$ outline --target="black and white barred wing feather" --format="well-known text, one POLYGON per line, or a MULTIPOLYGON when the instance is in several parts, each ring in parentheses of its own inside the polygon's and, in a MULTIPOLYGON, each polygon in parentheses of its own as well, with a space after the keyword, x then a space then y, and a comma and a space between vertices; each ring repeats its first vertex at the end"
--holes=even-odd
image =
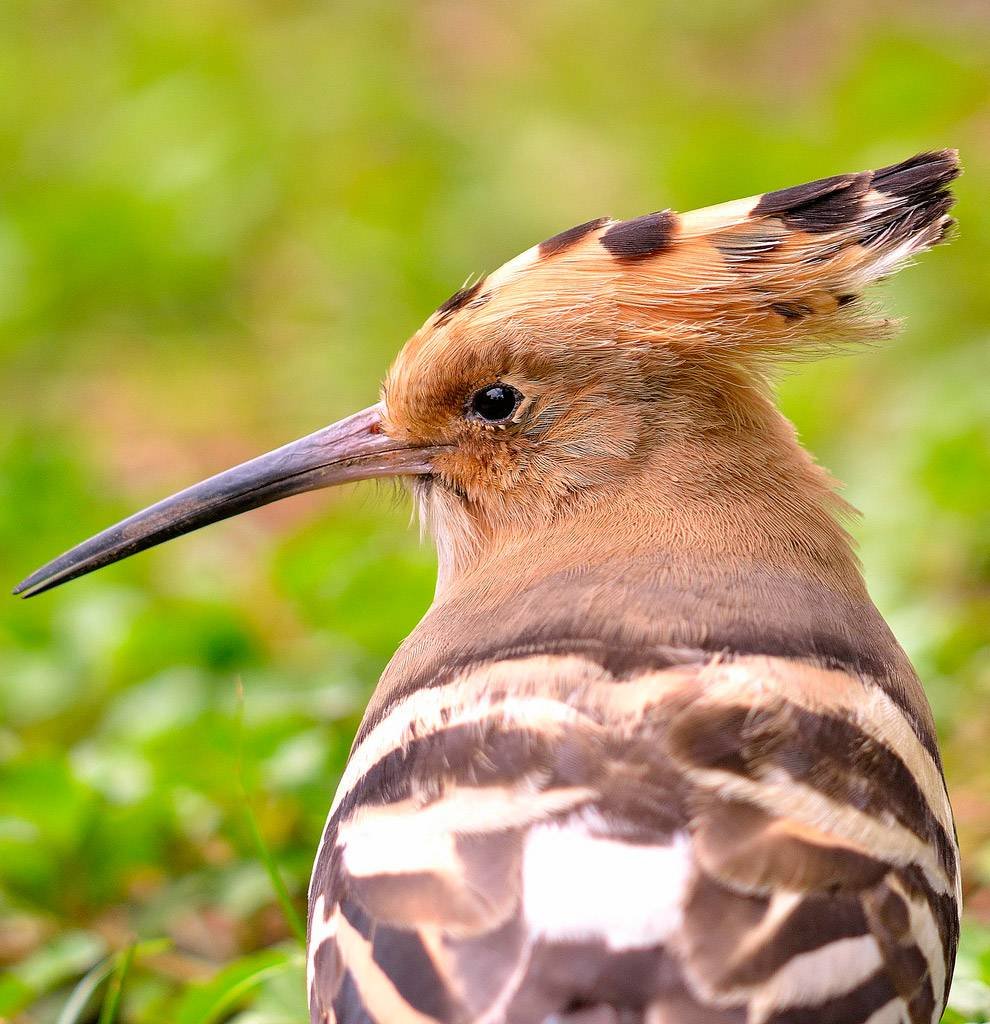
POLYGON ((669 668, 620 680, 582 656, 543 656, 476 668, 441 688, 416 692, 396 706, 357 746, 328 826, 312 895, 309 981, 313 1022, 482 1024, 599 1021, 687 1022, 935 1024, 942 1009, 957 932, 958 871, 949 808, 938 764, 898 705, 881 687, 836 671, 756 656, 669 668))

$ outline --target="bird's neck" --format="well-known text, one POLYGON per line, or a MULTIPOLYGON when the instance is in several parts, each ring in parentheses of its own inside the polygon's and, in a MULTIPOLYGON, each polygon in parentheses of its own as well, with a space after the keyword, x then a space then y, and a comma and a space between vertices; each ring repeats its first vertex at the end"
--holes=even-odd
POLYGON ((628 500, 553 524, 529 537, 510 535, 490 555, 452 577, 388 666, 366 712, 361 736, 401 701, 419 691, 455 683, 465 671, 487 665, 496 679, 498 664, 536 658, 539 672, 550 670, 556 659, 577 657, 596 662, 620 680, 629 672, 717 656, 747 654, 799 659, 884 680, 914 680, 910 665, 865 591, 847 540, 823 510, 803 516, 777 491, 719 518, 695 508, 690 500, 666 505, 661 516, 656 505, 630 493, 628 500), (782 511, 787 529, 763 523, 774 501, 782 511))
POLYGON ((544 515, 486 517, 464 507, 456 498, 440 499, 432 516, 439 557, 437 604, 465 594, 508 594, 524 590, 548 576, 599 566, 603 571, 642 558, 668 566, 670 572, 692 572, 702 565, 710 573, 783 572, 819 589, 859 601, 867 599, 858 561, 839 517, 850 510, 835 494, 833 481, 797 443, 792 426, 767 403, 757 408, 759 432, 734 435, 728 431, 666 433, 664 442, 607 484, 544 515))

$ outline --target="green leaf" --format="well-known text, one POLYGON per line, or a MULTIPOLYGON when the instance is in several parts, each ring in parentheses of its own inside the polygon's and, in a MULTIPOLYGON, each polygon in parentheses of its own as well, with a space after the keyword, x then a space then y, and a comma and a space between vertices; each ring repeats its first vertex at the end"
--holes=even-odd
POLYGON ((115 968, 100 1012, 99 1024, 114 1024, 117 1018, 124 983, 128 975, 135 956, 135 944, 131 945, 117 955, 115 968))
POLYGON ((12 1015, 27 1005, 33 995, 32 989, 24 983, 22 979, 11 973, 6 973, 0 977, 0 1020, 12 1015))
POLYGON ((97 991, 114 969, 114 958, 109 958, 99 963, 86 973, 73 990, 65 1004, 57 1020, 57 1024, 76 1024, 80 1021, 92 1002, 97 991))
POLYGON ((62 933, 33 953, 10 971, 11 982, 0 988, 0 1011, 7 1013, 13 1013, 35 999, 51 991, 80 974, 101 967, 100 958, 106 948, 101 938, 91 933, 75 930, 62 933))
POLYGON ((243 746, 244 724, 244 690, 242 682, 238 679, 236 692, 237 700, 237 777, 245 815, 255 849, 265 868, 268 875, 277 900, 288 923, 301 947, 305 949, 306 943, 306 928, 296 909, 272 854, 264 840, 251 804, 250 796, 244 781, 243 763, 244 759, 243 746))
POLYGON ((302 961, 302 954, 295 950, 274 949, 264 951, 242 958, 223 969, 208 982, 190 986, 180 1003, 174 1024, 214 1024, 224 1014, 235 1008, 265 981, 287 971, 296 970, 302 961))
POLYGON ((135 959, 158 954, 171 947, 171 939, 157 939, 133 945, 99 962, 87 972, 74 988, 57 1019, 57 1024, 73 1024, 82 1019, 100 986, 110 977, 111 982, 101 1010, 99 1024, 114 1024, 118 1009, 122 985, 135 959))

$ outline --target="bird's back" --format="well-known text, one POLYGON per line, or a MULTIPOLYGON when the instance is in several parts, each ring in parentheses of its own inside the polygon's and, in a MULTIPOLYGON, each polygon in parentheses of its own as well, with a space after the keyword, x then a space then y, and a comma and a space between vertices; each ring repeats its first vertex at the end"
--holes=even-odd
POLYGON ((313 1022, 487 1024, 745 1021, 754 1024, 936 1023, 943 1007, 958 933, 958 865, 951 816, 927 705, 911 667, 873 606, 783 572, 756 568, 720 573, 704 566, 640 558, 548 576, 508 599, 451 599, 432 611, 393 661, 359 733, 325 831, 311 890, 309 985, 313 1022))

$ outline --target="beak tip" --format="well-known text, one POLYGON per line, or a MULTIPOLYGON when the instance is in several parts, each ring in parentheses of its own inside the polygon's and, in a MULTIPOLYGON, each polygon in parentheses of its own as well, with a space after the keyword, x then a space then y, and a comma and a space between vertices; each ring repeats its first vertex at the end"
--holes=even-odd
POLYGON ((14 596, 18 596, 24 599, 31 597, 36 592, 32 587, 33 574, 15 585, 10 593, 14 596))
POLYGON ((14 586, 11 592, 12 596, 28 599, 48 590, 57 585, 61 581, 62 575, 58 570, 57 561, 47 564, 34 571, 14 586))

